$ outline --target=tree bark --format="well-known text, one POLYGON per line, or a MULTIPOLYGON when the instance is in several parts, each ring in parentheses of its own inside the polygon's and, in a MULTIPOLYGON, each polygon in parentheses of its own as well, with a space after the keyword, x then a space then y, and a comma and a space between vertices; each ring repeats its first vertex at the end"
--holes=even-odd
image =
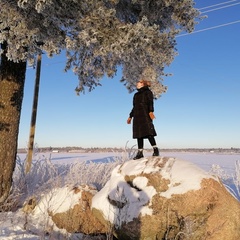
POLYGON ((22 103, 26 70, 26 62, 20 62, 16 63, 7 59, 6 55, 7 51, 7 43, 2 43, 1 47, 3 51, 1 55, 0 70, 0 204, 4 203, 8 196, 9 196, 12 184, 12 176, 14 171, 16 160, 18 141, 19 126, 22 103))

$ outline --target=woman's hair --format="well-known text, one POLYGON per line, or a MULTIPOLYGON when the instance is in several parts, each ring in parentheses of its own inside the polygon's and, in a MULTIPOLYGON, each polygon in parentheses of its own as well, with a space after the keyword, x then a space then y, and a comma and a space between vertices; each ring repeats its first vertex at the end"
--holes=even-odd
POLYGON ((143 83, 144 86, 149 86, 150 88, 151 84, 150 81, 145 80, 141 79, 140 78, 139 82, 143 83))

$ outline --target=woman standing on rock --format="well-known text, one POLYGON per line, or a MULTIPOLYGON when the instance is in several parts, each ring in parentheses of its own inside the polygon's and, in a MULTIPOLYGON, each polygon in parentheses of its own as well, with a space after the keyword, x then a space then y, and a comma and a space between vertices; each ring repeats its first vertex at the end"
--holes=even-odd
POLYGON ((159 156, 159 152, 158 148, 156 144, 155 137, 157 135, 153 124, 153 119, 155 118, 154 114, 153 93, 149 88, 150 84, 147 80, 139 80, 136 85, 138 92, 134 94, 133 101, 133 108, 129 115, 129 118, 127 119, 127 123, 130 124, 133 117, 133 139, 137 139, 138 149, 137 155, 133 158, 134 160, 139 159, 143 157, 143 153, 144 139, 148 139, 150 143, 153 148, 153 156, 159 156))

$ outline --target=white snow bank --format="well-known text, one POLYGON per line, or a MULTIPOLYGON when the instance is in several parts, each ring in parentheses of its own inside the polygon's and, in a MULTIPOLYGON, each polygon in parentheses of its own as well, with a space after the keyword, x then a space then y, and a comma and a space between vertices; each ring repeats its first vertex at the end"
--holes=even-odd
POLYGON ((25 225, 26 223, 26 217, 22 211, 21 210, 16 212, 1 213, 0 226, 0 240, 9 240, 24 239, 24 240, 28 239, 34 240, 38 240, 41 238, 33 233, 26 231, 25 225))

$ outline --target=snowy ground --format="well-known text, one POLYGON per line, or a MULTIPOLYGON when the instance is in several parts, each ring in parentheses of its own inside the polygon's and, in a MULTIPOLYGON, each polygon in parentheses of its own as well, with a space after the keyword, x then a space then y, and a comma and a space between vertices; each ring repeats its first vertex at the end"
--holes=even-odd
MULTIPOLYGON (((15 196, 19 196, 16 202, 21 202, 25 198, 38 195, 41 196, 45 194, 55 187, 62 187, 66 185, 73 185, 85 183, 89 184, 94 183, 99 189, 103 187, 110 175, 111 171, 116 165, 129 159, 129 153, 116 153, 112 152, 110 153, 40 153, 35 155, 32 169, 30 175, 25 175, 23 170, 24 168, 23 162, 26 156, 25 154, 18 154, 18 163, 14 177, 15 196)), ((36 220, 31 219, 25 214, 21 210, 15 209, 15 211, 4 212, 0 213, 0 240, 27 239, 35 240, 40 239, 94 239, 92 238, 83 238, 79 235, 70 235, 63 233, 59 235, 48 235, 44 232, 39 230, 36 220)), ((161 156, 174 157, 192 162, 204 170, 218 175, 237 193, 233 180, 237 174, 239 179, 240 173, 235 173, 239 170, 240 154, 230 154, 200 153, 165 152, 161 156)), ((150 156, 151 153, 146 153, 145 156, 150 156)), ((62 194, 66 194, 65 189, 62 194)))

